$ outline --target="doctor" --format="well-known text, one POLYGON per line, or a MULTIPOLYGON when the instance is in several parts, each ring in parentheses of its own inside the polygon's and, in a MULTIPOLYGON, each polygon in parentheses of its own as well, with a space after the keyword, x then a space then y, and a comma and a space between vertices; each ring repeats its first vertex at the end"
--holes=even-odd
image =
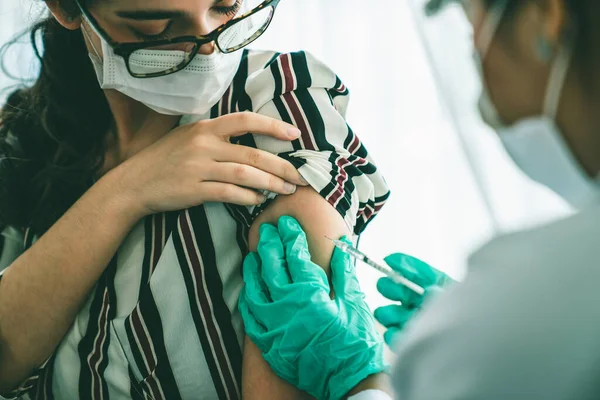
POLYGON ((385 341, 396 344, 397 362, 391 377, 395 393, 387 394, 372 374, 383 363, 380 338, 348 257, 336 250, 331 263, 334 300, 330 299, 330 286, 323 271, 311 263, 305 237, 297 221, 283 217, 277 227, 263 225, 258 252, 247 257, 244 267, 245 288, 239 303, 248 333, 276 373, 318 398, 389 399, 390 395, 403 400, 473 399, 500 400, 600 399, 600 180, 600 3, 596 0, 470 0, 463 4, 474 29, 474 37, 485 89, 481 100, 482 117, 495 129, 511 157, 527 175, 557 192, 582 211, 578 215, 537 229, 501 237, 484 246, 470 258, 470 272, 465 281, 447 288, 443 294, 433 295, 448 278, 423 262, 399 254, 386 259, 390 265, 427 288, 424 298, 416 297, 384 278, 377 287, 388 298, 403 303, 376 310, 375 315, 388 328, 385 341))

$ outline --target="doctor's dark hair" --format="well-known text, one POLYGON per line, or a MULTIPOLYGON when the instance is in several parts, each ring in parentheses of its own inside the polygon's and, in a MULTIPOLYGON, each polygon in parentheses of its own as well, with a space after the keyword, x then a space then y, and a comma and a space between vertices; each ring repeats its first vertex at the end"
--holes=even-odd
MULTIPOLYGON (((105 138, 113 119, 105 97, 99 86, 80 30, 70 31, 61 25, 50 15, 33 26, 29 32, 29 40, 41 67, 39 75, 30 87, 21 82, 19 88, 10 94, 0 113, 0 226, 10 225, 21 229, 28 227, 36 234, 43 234, 65 213, 90 186, 93 178, 102 165, 105 151, 105 138)), ((68 15, 77 16, 73 2, 62 0, 61 5, 68 15)), ((6 58, 8 49, 17 43, 18 37, 2 47, 2 59, 6 58)))

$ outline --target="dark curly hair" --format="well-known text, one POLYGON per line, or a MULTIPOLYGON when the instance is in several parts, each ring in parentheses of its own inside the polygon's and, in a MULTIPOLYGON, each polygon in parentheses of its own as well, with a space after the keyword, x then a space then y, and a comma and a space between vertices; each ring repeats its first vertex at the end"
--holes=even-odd
MULTIPOLYGON (((30 28, 29 38, 41 67, 36 81, 29 88, 23 85, 11 94, 0 112, 0 225, 21 228, 30 227, 35 234, 43 234, 88 190, 103 163, 105 150, 105 138, 112 122, 112 116, 106 99, 99 86, 80 30, 67 30, 50 15, 30 28), (35 41, 41 36, 41 49, 35 41)), ((18 37, 2 47, 2 54, 5 58, 7 49, 17 42, 18 37)), ((66 12, 69 2, 62 1, 61 5, 66 12)))

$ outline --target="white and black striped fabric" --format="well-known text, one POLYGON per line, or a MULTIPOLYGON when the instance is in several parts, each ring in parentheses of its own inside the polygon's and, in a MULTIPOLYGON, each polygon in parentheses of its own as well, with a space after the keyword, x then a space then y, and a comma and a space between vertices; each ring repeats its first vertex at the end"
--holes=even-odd
MULTIPOLYGON (((237 303, 242 284, 241 267, 243 258, 248 252, 248 230, 256 217, 268 203, 259 207, 241 207, 213 202, 185 210, 147 216, 133 228, 107 267, 69 331, 52 356, 14 393, 15 397, 38 399, 238 399, 241 395, 242 346, 244 333, 237 303)), ((249 134, 237 139, 238 144, 267 150, 291 161, 314 188, 337 209, 354 233, 359 234, 380 209, 390 194, 386 184, 361 143, 344 119, 349 91, 330 69, 306 52, 286 54, 246 50, 237 75, 220 102, 206 115, 198 117, 183 117, 181 123, 185 124, 238 111, 251 111, 282 119, 299 127, 303 135, 291 144, 249 134)), ((1 269, 5 268, 38 238, 30 231, 6 228, 1 269)))

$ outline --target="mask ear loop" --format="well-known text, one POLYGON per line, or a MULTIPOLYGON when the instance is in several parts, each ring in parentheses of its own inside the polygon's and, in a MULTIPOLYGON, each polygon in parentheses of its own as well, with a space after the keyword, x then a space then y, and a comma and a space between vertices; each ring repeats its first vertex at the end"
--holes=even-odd
POLYGON ((481 33, 476 41, 479 46, 480 58, 483 63, 490 48, 505 12, 508 5, 508 0, 500 0, 498 4, 494 6, 489 10, 486 11, 486 15, 481 27, 481 33))
POLYGON ((102 57, 99 52, 90 36, 85 27, 84 24, 82 24, 81 29, 83 33, 83 34, 87 39, 99 60, 102 60, 102 57))
POLYGON ((570 32, 565 40, 559 45, 555 60, 551 68, 548 85, 546 92, 543 109, 543 114, 554 121, 556 118, 560 104, 561 97, 572 60, 574 45, 574 35, 570 32))
MULTIPOLYGON (((546 93, 543 111, 544 115, 555 122, 557 116, 561 97, 566 81, 567 76, 572 60, 575 43, 575 34, 569 33, 564 41, 559 46, 555 61, 550 71, 548 87, 546 93)), ((600 185, 600 171, 599 171, 594 179, 600 185)), ((576 160, 572 161, 581 169, 581 164, 576 160)), ((585 176, 589 174, 584 172, 585 176)))

